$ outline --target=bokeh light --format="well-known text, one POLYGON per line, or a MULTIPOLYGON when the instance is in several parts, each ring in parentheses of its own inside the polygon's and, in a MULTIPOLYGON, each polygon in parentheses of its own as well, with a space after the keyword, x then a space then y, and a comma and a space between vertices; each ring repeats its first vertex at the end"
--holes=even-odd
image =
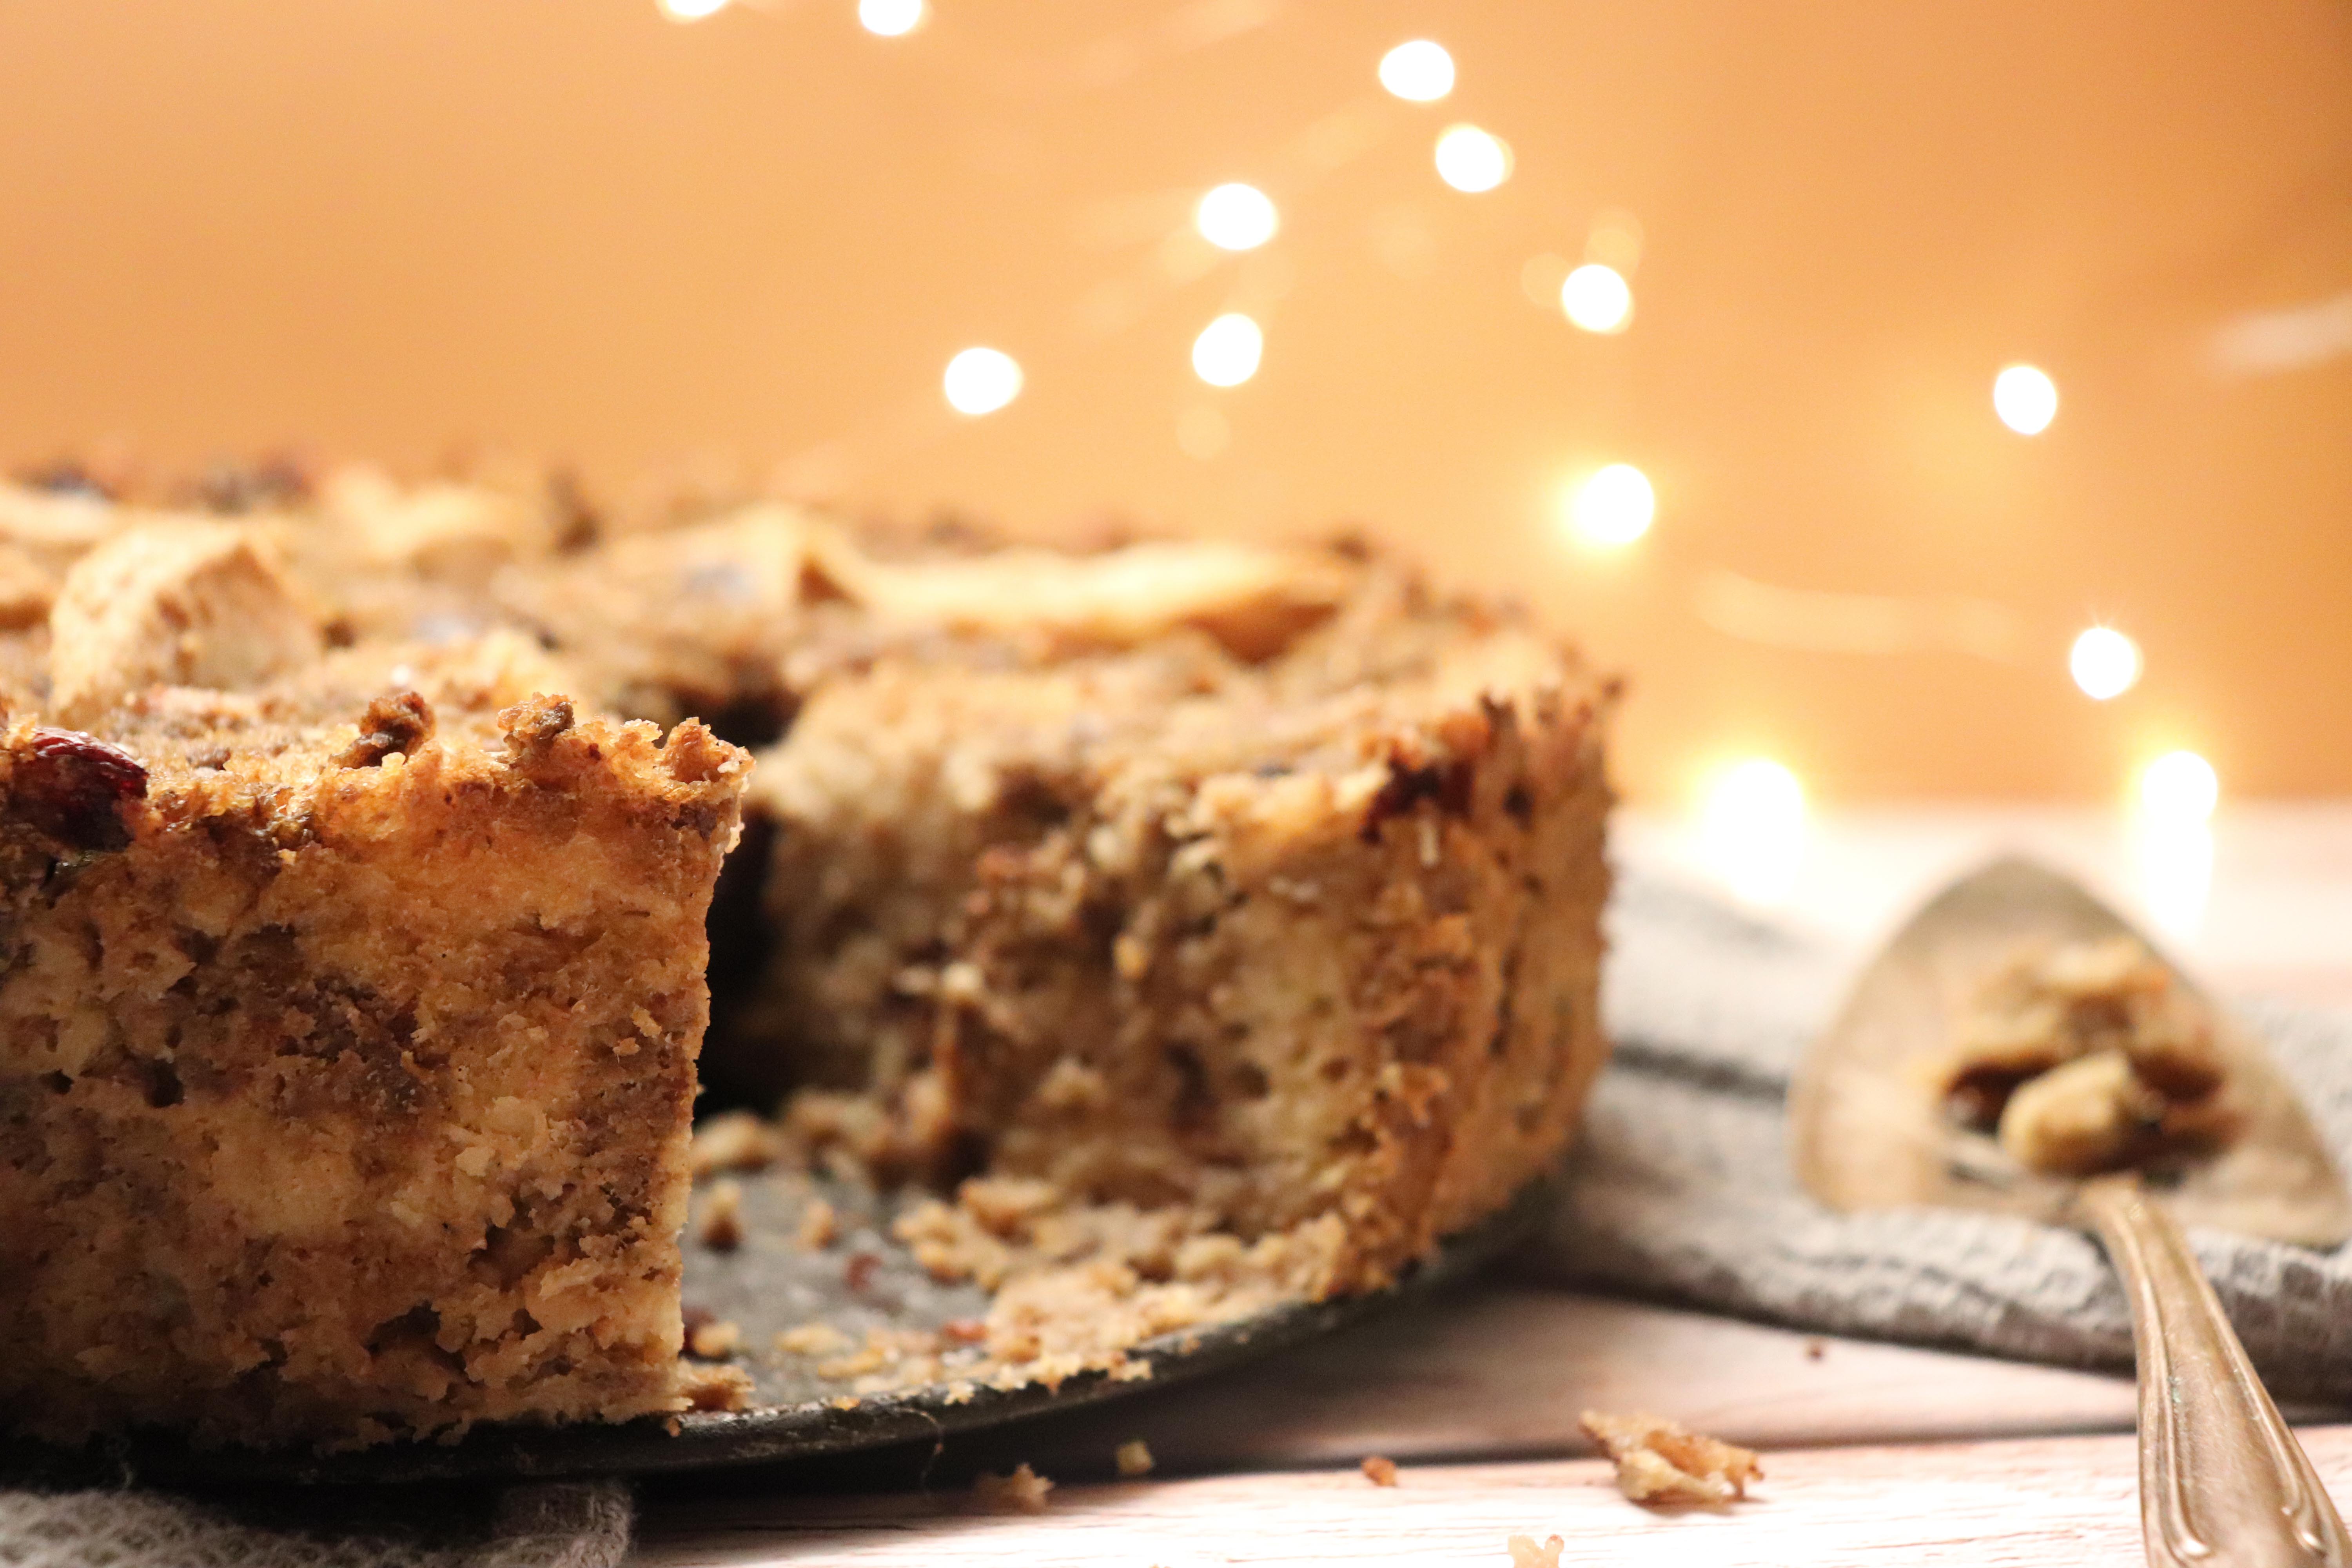
POLYGON ((1559 295, 1561 307, 1571 323, 1591 333, 1612 334, 1622 331, 1630 322, 1633 307, 1632 290, 1626 279, 1615 268, 1601 263, 1590 263, 1574 268, 1562 283, 1559 295))
POLYGON ((943 391, 949 404, 959 413, 978 417, 996 411, 1012 403, 1023 388, 1024 376, 1019 363, 1006 353, 990 347, 972 347, 959 353, 949 362, 943 379, 943 391))
POLYGON ((1249 380, 1258 370, 1263 350, 1263 333, 1256 322, 1245 314, 1229 313, 1216 318, 1196 337, 1191 355, 1195 373, 1208 384, 1223 387, 1237 385, 1249 380))
POLYGON ((1510 176, 1513 160, 1509 148, 1500 139, 1477 127, 1467 123, 1453 125, 1441 133, 1435 147, 1435 163, 1442 179, 1454 189, 1471 194, 1484 193, 1497 187, 1510 176))
POLYGON ((858 17, 860 23, 867 31, 882 37, 900 37, 911 32, 926 19, 926 0, 859 0, 858 17))
POLYGON ((2210 763, 2194 752, 2180 750, 2160 756, 2146 765, 2139 781, 2139 805, 2146 817, 2156 824, 2181 826, 2201 823, 2210 819, 2218 803, 2219 779, 2210 763))
POLYGON ((1779 762, 1756 756, 1730 765, 1718 772, 1706 789, 1700 814, 1701 851, 1713 872, 1739 900, 1766 907, 1784 900, 1792 890, 1803 853, 1807 814, 1804 787, 1795 773, 1779 762))
POLYGON ((1421 39, 1402 44, 1390 50, 1379 64, 1379 79, 1382 86, 1396 97, 1416 102, 1431 102, 1447 97, 1454 85, 1455 68, 1451 55, 1434 41, 1421 39))
POLYGON ((725 8, 730 0, 657 0, 657 9, 670 20, 682 23, 700 20, 714 15, 725 8))
POLYGON ((1993 405, 2000 422, 2018 434, 2031 436, 2039 434, 2052 424, 2058 408, 2058 393, 2053 379, 2038 367, 2018 363, 2002 369, 1996 377, 1993 388, 1993 405))
POLYGON ((1243 251, 1256 248, 1275 237, 1280 223, 1275 204, 1261 191, 1245 184, 1234 183, 1218 185, 1204 195, 1196 206, 1194 216, 1197 231, 1212 244, 1227 250, 1243 251))
POLYGON ((1648 531, 1655 514, 1655 492, 1646 475, 1631 464, 1614 463, 1597 470, 1578 486, 1570 500, 1570 520, 1574 534, 1589 544, 1619 548, 1637 541, 1648 531))
POLYGON ((2137 683, 2143 664, 2138 647, 2129 637, 2110 627, 2094 626, 2081 633, 2073 643, 2069 657, 2069 669, 2075 685, 2094 700, 2106 700, 2120 695, 2137 683))

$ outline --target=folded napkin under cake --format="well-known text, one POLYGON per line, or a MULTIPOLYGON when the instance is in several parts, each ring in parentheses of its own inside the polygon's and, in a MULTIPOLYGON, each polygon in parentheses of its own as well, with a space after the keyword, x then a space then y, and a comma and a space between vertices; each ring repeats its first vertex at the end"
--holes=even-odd
MULTIPOLYGON (((1751 914, 1638 866, 1622 872, 1613 901, 1602 1008, 1617 1052, 1586 1111, 1561 1208, 1525 1261, 1544 1278, 1633 1292, 1825 1331, 1918 1342, 2079 1366, 2128 1367, 2132 1352, 2127 1304, 2113 1272, 2088 1235, 2006 1216, 1927 1209, 1838 1215, 1811 1200, 1790 1169, 1785 1100, 1791 1072, 1809 1038, 1828 1023, 1867 954, 1751 914)), ((2352 1396, 2352 1247, 2328 1253, 2210 1231, 2191 1231, 2192 1244, 2253 1359, 2283 1402, 2331 1402, 2352 1396)), ((2228 1003, 2267 1043, 2344 1168, 2352 1168, 2352 1012, 2231 997, 2228 1003)))

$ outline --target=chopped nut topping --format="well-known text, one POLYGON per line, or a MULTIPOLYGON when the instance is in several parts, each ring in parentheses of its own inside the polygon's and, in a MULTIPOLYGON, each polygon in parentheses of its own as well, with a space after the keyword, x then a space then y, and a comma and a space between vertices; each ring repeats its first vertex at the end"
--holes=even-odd
POLYGON ((358 737, 336 760, 344 768, 361 768, 380 765, 387 756, 395 753, 413 755, 417 746, 434 733, 435 717, 425 699, 415 690, 404 690, 372 700, 358 723, 358 737))

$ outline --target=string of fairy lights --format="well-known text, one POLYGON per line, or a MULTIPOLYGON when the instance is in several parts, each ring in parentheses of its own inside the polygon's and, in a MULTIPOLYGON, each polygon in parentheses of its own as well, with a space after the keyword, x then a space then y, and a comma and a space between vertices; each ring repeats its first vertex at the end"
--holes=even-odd
MULTIPOLYGON (((1703 793, 1701 833, 1747 870, 1732 878, 1762 902, 1791 874, 1807 813, 1804 785, 1792 769, 1766 757, 1748 757, 1720 767, 1703 793)), ((1609 213, 1595 220, 1581 262, 1546 255, 1528 262, 1522 287, 1581 332, 1611 337, 1632 330, 1637 310, 1633 278, 1643 247, 1640 226, 1629 214, 1609 213)), ((1623 551, 1647 536, 1658 514, 1658 495, 1649 477, 1633 463, 1603 463, 1565 488, 1559 519, 1565 534, 1598 552, 1623 551)), ((2137 802, 2142 823, 2161 833, 2202 835, 2218 801, 2219 780, 2210 763, 2191 751, 2173 751, 2147 763, 2138 776, 2137 802)), ((1272 244, 1283 228, 1275 200, 1256 185, 1230 181, 1206 189, 1191 207, 1192 228, 1219 252, 1247 253, 1272 244)), ((1456 121, 1439 128, 1432 143, 1431 165, 1441 183, 1467 196, 1495 191, 1512 178, 1516 160, 1508 142, 1480 125, 1456 121)), ((1021 363, 1002 348, 982 344, 963 348, 948 360, 940 383, 944 401, 958 416, 982 418, 1009 407, 1024 390, 1021 363)), ((1200 382, 1215 390, 1240 386, 1257 374, 1268 348, 1263 323, 1246 312, 1228 310, 1204 324, 1192 342, 1191 368, 1200 382)), ((2072 639, 2067 671, 2081 695, 2097 703, 2116 700, 2137 686, 2145 668, 2141 649, 2132 637, 2112 626, 2094 623, 2072 639)), ((1443 44, 1423 37, 1401 42, 1380 58, 1374 74, 1386 93, 1407 103, 1433 106, 1450 97, 1456 84, 1457 63, 1443 44)), ((1991 384, 1991 409, 1999 423, 2021 437, 2038 437, 2051 428, 2060 410, 2059 388, 2048 372, 2028 363, 2000 368, 1991 384)), ((877 37, 903 38, 919 31, 929 16, 929 0, 856 0, 858 24, 877 37)), ((1224 422, 1212 408, 1188 416, 1203 427, 1180 426, 1179 445, 1199 456, 1223 447, 1224 422)), ((690 23, 756 0, 656 0, 662 14, 690 23)))

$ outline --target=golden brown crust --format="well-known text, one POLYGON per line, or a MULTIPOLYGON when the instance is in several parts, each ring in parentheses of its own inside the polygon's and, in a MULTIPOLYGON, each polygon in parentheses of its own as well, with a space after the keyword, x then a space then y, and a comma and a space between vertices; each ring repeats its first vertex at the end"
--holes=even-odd
MULTIPOLYGON (((500 711, 444 710, 433 736, 353 752, 366 708, 330 723, 314 691, 269 690, 247 701, 146 703, 119 732, 125 744, 23 721, 0 737, 0 1391, 25 1428, 62 1439, 136 1421, 175 1424, 205 1439, 362 1441, 502 1417, 589 1418, 680 1408, 677 1279, 695 1058, 707 1011, 702 919, 748 762, 701 730, 576 719, 562 700, 529 697, 500 711)), ((482 671, 417 656, 418 683, 446 692, 477 688, 482 671)))

